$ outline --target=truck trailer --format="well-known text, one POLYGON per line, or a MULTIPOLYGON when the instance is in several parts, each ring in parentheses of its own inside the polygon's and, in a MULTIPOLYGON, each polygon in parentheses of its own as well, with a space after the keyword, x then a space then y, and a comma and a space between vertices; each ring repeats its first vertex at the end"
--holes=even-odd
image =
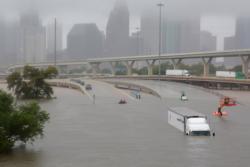
POLYGON ((207 120, 207 116, 205 115, 195 111, 188 108, 178 107, 180 108, 173 108, 168 110, 168 123, 172 126, 184 133, 185 135, 194 136, 210 136, 211 134, 210 126, 209 125, 207 120))
POLYGON ((190 74, 188 70, 174 69, 176 70, 168 70, 167 68, 166 72, 166 76, 190 76, 190 74))
POLYGON ((236 72, 228 71, 216 71, 216 77, 222 77, 231 78, 235 78, 236 76, 236 72))

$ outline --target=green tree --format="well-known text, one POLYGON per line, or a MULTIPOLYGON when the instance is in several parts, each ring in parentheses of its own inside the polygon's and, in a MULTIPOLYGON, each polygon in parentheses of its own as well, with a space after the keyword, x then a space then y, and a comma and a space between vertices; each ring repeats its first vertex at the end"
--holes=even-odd
POLYGON ((17 98, 31 99, 44 98, 51 98, 52 93, 53 95, 53 90, 50 85, 45 82, 45 79, 50 79, 55 77, 58 73, 56 68, 54 67, 48 67, 47 69, 43 70, 38 69, 30 66, 25 66, 22 74, 19 72, 15 72, 11 74, 7 77, 8 89, 13 91, 17 98))
POLYGON ((40 106, 35 102, 33 102, 16 107, 14 104, 14 100, 13 96, 1 90, 0 91, 0 153, 8 151, 13 147, 16 142, 21 142, 25 144, 28 142, 33 142, 38 137, 43 137, 43 131, 45 123, 49 120, 49 114, 45 111, 41 110, 40 106))

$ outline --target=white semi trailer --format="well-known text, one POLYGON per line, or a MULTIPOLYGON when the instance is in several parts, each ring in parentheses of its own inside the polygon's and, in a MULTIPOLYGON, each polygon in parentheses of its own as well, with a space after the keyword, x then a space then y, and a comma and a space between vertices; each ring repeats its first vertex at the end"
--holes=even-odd
POLYGON ((190 76, 190 74, 188 70, 179 70, 181 69, 169 70, 167 68, 166 72, 166 76, 190 76))
POLYGON ((236 77, 236 72, 228 71, 216 71, 216 77, 221 77, 234 78, 236 77))
POLYGON ((211 132, 210 127, 208 123, 207 118, 205 115, 187 108, 183 108, 179 107, 181 108, 173 108, 168 110, 168 123, 182 132, 186 135, 195 136, 210 136, 211 134, 211 132))

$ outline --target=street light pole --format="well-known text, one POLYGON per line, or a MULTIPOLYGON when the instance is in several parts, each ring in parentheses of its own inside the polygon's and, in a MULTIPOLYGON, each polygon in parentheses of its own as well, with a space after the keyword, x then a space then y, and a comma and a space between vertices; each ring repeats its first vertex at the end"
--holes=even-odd
POLYGON ((159 74, 159 79, 160 81, 161 71, 161 62, 160 60, 161 56, 162 42, 162 7, 164 7, 164 4, 163 3, 160 3, 156 5, 159 7, 159 48, 158 52, 159 58, 159 69, 158 76, 159 74))
POLYGON ((55 32, 54 37, 54 65, 56 68, 57 62, 57 20, 55 17, 54 26, 54 34, 55 32))
POLYGON ((137 42, 137 46, 136 53, 138 57, 140 54, 140 33, 139 35, 140 31, 140 28, 138 27, 136 27, 136 32, 137 42))

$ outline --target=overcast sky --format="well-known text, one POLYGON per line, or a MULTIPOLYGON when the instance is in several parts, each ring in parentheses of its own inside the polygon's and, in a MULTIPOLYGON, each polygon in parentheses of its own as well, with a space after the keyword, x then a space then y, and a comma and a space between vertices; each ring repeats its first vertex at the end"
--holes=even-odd
MULTIPOLYGON (((234 18, 238 15, 250 15, 249 5, 250 7, 250 0, 164 0, 160 1, 156 0, 127 0, 131 17, 131 31, 139 25, 139 17, 144 9, 152 9, 152 11, 157 12, 156 4, 160 2, 165 3, 165 9, 168 13, 170 15, 182 17, 189 16, 197 16, 202 15, 202 29, 208 30, 220 37, 233 35, 234 31, 234 18)), ((38 8, 44 24, 56 17, 63 23, 65 32, 66 34, 74 23, 96 22, 101 30, 105 30, 108 16, 113 7, 116 0, 0 0, 0 15, 4 16, 7 19, 17 18, 18 14, 22 11, 28 8, 38 8)))

